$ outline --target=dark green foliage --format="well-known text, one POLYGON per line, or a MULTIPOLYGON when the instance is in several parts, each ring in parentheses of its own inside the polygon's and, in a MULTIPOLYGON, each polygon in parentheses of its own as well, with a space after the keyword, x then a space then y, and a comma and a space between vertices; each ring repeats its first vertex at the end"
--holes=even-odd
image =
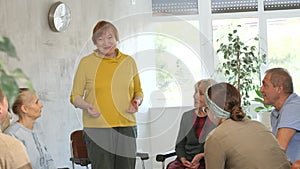
POLYGON ((9 39, 10 38, 0 36, 0 51, 5 52, 9 57, 13 57, 17 58, 16 52, 15 48, 9 39))

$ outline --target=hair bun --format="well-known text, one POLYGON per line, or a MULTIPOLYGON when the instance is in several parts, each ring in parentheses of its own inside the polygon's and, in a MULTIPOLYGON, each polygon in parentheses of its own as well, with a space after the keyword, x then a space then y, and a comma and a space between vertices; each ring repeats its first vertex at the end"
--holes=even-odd
POLYGON ((238 105, 235 105, 232 109, 231 118, 236 121, 240 121, 244 118, 246 114, 244 113, 242 108, 238 105))

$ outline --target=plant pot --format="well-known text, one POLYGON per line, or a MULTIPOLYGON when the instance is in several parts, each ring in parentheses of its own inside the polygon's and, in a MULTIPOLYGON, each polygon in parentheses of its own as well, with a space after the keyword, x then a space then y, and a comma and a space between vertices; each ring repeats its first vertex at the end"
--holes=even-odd
POLYGON ((268 112, 259 112, 257 113, 257 117, 258 121, 262 123, 270 130, 271 130, 270 115, 271 112, 270 111, 268 112))

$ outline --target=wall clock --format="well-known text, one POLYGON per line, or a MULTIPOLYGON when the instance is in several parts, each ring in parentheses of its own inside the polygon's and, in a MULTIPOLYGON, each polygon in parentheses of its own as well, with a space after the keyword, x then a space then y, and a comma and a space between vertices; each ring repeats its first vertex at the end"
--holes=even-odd
POLYGON ((65 31, 68 27, 70 23, 71 19, 71 11, 69 7, 64 3, 59 1, 59 2, 54 3, 50 8, 48 16, 48 19, 49 25, 52 31, 56 32, 60 32, 65 31))

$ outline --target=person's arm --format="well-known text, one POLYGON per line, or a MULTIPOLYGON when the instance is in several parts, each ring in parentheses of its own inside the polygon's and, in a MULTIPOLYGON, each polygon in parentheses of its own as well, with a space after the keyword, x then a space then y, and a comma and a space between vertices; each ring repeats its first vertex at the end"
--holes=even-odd
POLYGON ((140 80, 138 71, 135 61, 134 62, 134 66, 133 64, 135 76, 133 77, 134 85, 134 99, 132 100, 137 101, 139 107, 142 103, 144 94, 143 95, 143 91, 142 89, 140 80))
POLYGON ((134 98, 129 106, 129 108, 127 110, 128 113, 133 113, 138 112, 138 107, 141 103, 142 101, 142 97, 140 96, 138 96, 134 98))
POLYGON ((204 153, 198 153, 200 154, 196 154, 191 162, 194 167, 196 165, 199 164, 199 162, 203 157, 204 159, 204 153))
POLYGON ((77 97, 74 101, 74 106, 80 108, 84 110, 87 110, 88 114, 93 117, 95 117, 95 118, 100 116, 102 114, 96 110, 92 105, 86 102, 83 98, 79 97, 77 97))
POLYGON ((193 169, 197 169, 198 168, 200 164, 200 161, 203 157, 204 159, 204 153, 198 153, 200 154, 196 154, 191 162, 190 167, 193 169))
POLYGON ((184 166, 189 167, 191 167, 191 162, 186 159, 186 149, 185 149, 187 142, 187 137, 186 139, 187 131, 189 129, 187 129, 190 124, 188 124, 189 122, 189 120, 187 120, 188 113, 184 113, 181 119, 178 135, 177 137, 175 149, 177 157, 181 162, 184 166))
POLYGON ((289 144, 290 141, 295 134, 296 132, 296 130, 291 128, 279 128, 277 133, 276 136, 277 139, 279 143, 285 151, 286 149, 287 151, 287 148, 289 144))
POLYGON ((184 138, 176 144, 175 148, 176 154, 179 159, 183 158, 185 159, 186 154, 185 152, 186 138, 184 138))
MULTIPOLYGON (((6 152, 2 152, 4 156, 6 156, 7 157, 3 159, 5 162, 7 166, 7 168, 11 168, 26 169, 32 169, 32 165, 30 164, 30 160, 25 147, 24 146, 22 142, 14 138, 10 138, 9 144, 7 144, 9 149, 10 150, 6 152)), ((0 163, 0 167, 1 169, 1 165, 0 163)))
POLYGON ((138 105, 139 107, 142 103, 143 99, 143 92, 142 90, 139 76, 135 61, 133 60, 132 59, 133 64, 133 68, 135 76, 133 77, 134 89, 134 97, 131 102, 131 105, 130 103, 128 110, 127 108, 127 112, 132 113, 138 112, 138 105))
POLYGON ((83 110, 86 110, 88 114, 92 117, 99 117, 101 113, 97 111, 93 105, 85 101, 83 98, 86 91, 86 86, 88 82, 87 78, 88 79, 91 79, 91 77, 88 78, 86 74, 88 74, 86 71, 88 67, 86 66, 89 65, 86 61, 87 60, 82 59, 79 64, 73 81, 73 85, 70 97, 70 102, 77 108, 79 108, 83 110))
POLYGON ((184 129, 185 128, 185 124, 183 124, 187 122, 184 119, 185 115, 185 113, 182 117, 180 124, 180 125, 177 137, 175 148, 176 154, 178 158, 179 159, 184 158, 185 160, 186 154, 185 150, 186 140, 186 134, 187 134, 184 129))

